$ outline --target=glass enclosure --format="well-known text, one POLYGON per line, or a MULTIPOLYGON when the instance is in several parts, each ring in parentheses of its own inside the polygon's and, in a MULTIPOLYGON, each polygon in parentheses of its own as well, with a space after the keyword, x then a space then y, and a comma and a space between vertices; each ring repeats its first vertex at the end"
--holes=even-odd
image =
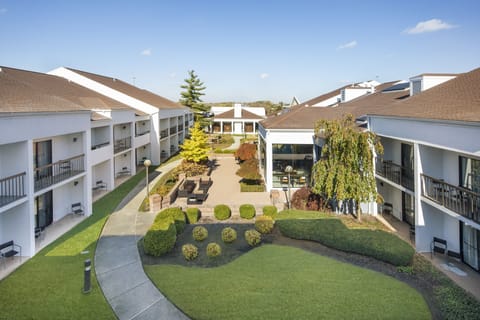
POLYGON ((299 188, 310 184, 311 171, 313 163, 313 144, 272 144, 272 166, 273 170, 272 175, 272 186, 275 188, 280 188, 287 187, 289 182, 288 179, 288 175, 285 171, 287 166, 291 166, 293 170, 290 175, 290 187, 299 188))

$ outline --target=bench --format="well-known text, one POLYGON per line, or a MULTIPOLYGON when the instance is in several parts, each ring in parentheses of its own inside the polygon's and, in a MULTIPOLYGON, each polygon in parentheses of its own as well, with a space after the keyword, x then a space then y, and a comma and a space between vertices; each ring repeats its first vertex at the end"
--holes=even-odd
POLYGON ((383 210, 382 214, 387 214, 391 215, 393 211, 393 205, 391 203, 385 202, 384 202, 383 206, 383 210))
POLYGON ((71 209, 73 214, 80 215, 84 215, 84 207, 80 204, 82 203, 75 203, 71 205, 71 209))
MULTIPOLYGON (((22 255, 21 251, 22 251, 21 245, 15 244, 13 240, 0 244, 0 257, 1 259, 5 259, 10 257, 12 257, 18 254, 21 256, 22 255)), ((4 260, 4 264, 5 263, 7 262, 4 260)))
POLYGON ((433 258, 433 256, 435 253, 446 254, 448 250, 447 245, 447 241, 443 239, 437 237, 433 237, 433 240, 431 244, 431 258, 433 258))
POLYGON ((121 171, 117 172, 117 176, 128 175, 130 174, 130 169, 129 171, 128 167, 123 167, 121 171))
POLYGON ((96 180, 96 184, 93 188, 92 186, 92 190, 105 189, 106 191, 107 187, 107 184, 101 180, 97 181, 96 180))
POLYGON ((187 199, 187 204, 193 204, 193 205, 197 204, 201 204, 205 201, 208 196, 208 193, 192 193, 194 194, 190 194, 187 199))

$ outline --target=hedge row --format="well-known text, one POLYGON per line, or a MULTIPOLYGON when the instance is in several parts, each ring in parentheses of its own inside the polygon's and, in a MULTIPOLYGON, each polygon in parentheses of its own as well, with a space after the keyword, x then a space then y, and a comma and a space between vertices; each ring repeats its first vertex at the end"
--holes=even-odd
POLYGON ((369 256, 396 266, 405 266, 411 264, 414 254, 414 249, 404 241, 392 234, 379 230, 357 229, 348 229, 339 219, 333 218, 328 219, 300 219, 276 220, 276 224, 283 235, 291 238, 316 241, 329 247, 347 252, 357 253, 365 256, 369 256))

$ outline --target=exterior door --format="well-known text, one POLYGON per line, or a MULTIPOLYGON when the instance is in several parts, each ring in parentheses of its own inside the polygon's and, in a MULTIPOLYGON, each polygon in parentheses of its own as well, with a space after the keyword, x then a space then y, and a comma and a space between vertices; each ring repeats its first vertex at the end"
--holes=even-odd
POLYGON ((415 224, 415 214, 413 197, 409 194, 404 192, 402 192, 402 220, 412 226, 416 225, 415 224))
POLYGON ((463 261, 474 269, 480 272, 480 231, 471 227, 471 226, 465 224, 461 221, 461 243, 462 257, 463 261))
POLYGON ((35 201, 36 227, 42 228, 52 224, 53 220, 53 202, 52 191, 50 191, 36 197, 35 201))

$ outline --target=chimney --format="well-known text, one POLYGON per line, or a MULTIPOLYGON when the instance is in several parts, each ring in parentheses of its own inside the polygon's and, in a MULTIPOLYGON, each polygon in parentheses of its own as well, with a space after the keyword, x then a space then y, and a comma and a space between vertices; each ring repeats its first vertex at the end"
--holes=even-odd
POLYGON ((239 103, 235 103, 234 106, 234 118, 241 118, 242 116, 242 105, 239 103))

